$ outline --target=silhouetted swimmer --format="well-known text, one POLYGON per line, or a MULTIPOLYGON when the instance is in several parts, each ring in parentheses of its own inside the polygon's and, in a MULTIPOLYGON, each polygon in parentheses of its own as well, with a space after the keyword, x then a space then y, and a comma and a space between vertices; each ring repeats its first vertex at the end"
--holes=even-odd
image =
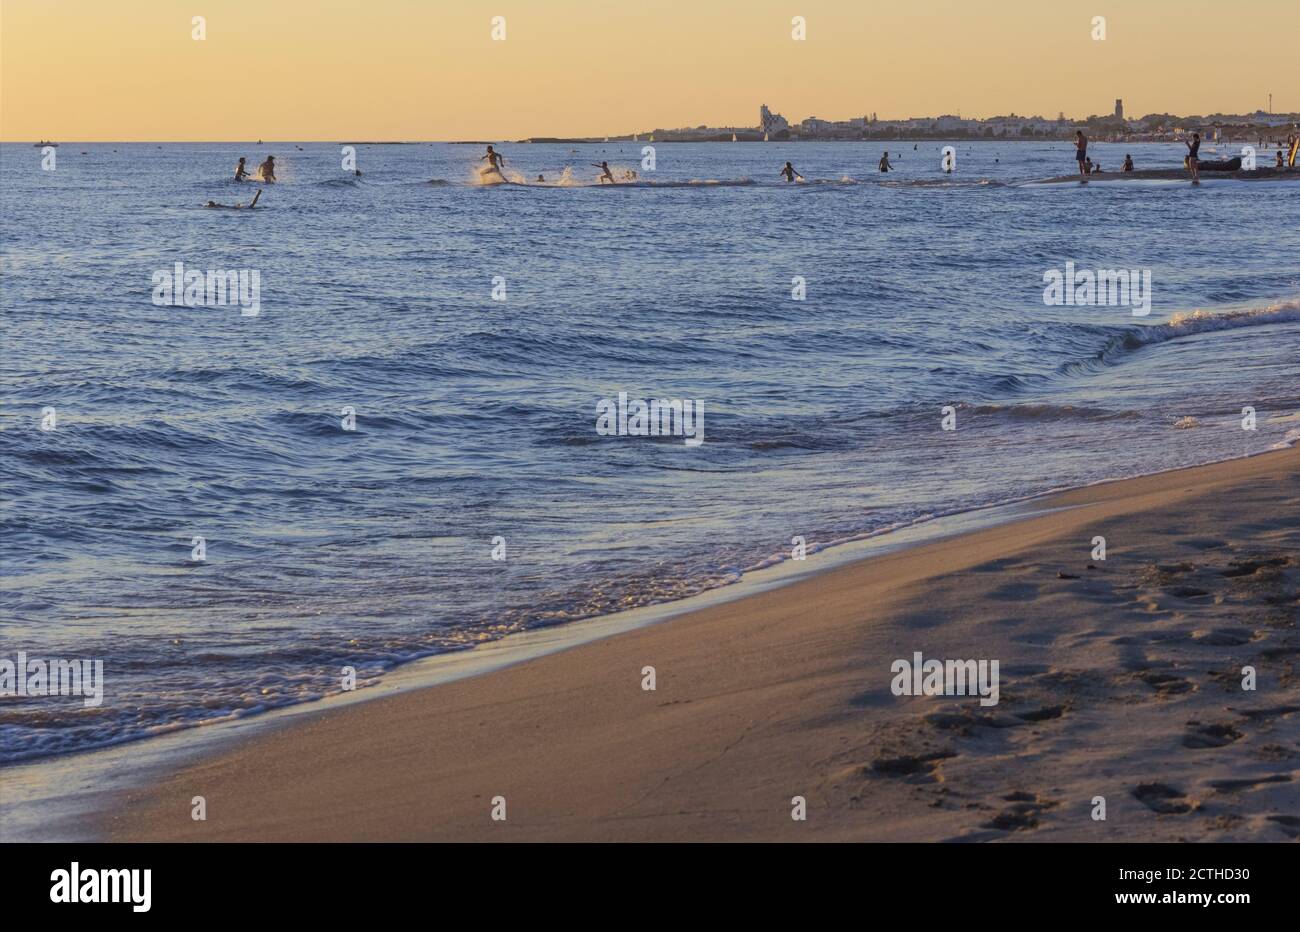
POLYGON ((879 171, 883 173, 892 170, 892 166, 889 160, 887 150, 882 156, 879 162, 879 171))
POLYGON ((240 157, 237 166, 235 174, 235 181, 244 181, 249 175, 249 174, 245 167, 246 159, 245 157, 240 157))
POLYGON ((603 171, 602 175, 598 179, 601 184, 608 183, 617 183, 609 168, 607 161, 600 163, 590 163, 595 167, 601 168, 603 171))
POLYGON ((1279 149, 1276 154, 1275 168, 1280 170, 1285 168, 1285 164, 1282 151, 1279 149))
POLYGON ((1130 154, 1126 154, 1121 171, 1125 173, 1134 171, 1134 165, 1130 154))
POLYGON ((1078 164, 1082 184, 1087 182, 1088 166, 1089 160, 1087 156, 1087 139, 1081 131, 1076 131, 1076 160, 1078 164))
POLYGON ((482 177, 494 172, 504 179, 502 170, 505 160, 503 156, 495 151, 491 145, 487 145, 486 154, 479 160, 486 161, 490 164, 480 172, 482 177))
POLYGON ((544 182, 545 180, 543 175, 541 174, 540 173, 537 177, 537 182, 544 182))
POLYGON ((258 188, 252 201, 247 205, 240 204, 232 205, 219 204, 213 201, 209 200, 204 207, 211 208, 234 209, 251 209, 255 207, 262 191, 258 188))
POLYGON ((796 177, 800 180, 804 180, 802 175, 793 169, 791 162, 787 161, 784 167, 779 174, 784 177, 788 183, 794 181, 796 177))

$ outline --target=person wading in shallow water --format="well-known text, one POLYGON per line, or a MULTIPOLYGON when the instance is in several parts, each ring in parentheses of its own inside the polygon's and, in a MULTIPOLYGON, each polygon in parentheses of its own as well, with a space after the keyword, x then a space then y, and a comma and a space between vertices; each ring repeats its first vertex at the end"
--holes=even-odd
POLYGON ((1076 160, 1078 164, 1081 178, 1081 183, 1086 183, 1088 174, 1087 139, 1081 131, 1076 131, 1076 160))
POLYGON ((1199 148, 1201 140, 1199 133, 1194 133, 1191 141, 1184 141, 1188 149, 1187 163, 1191 176, 1193 185, 1199 185, 1199 148))

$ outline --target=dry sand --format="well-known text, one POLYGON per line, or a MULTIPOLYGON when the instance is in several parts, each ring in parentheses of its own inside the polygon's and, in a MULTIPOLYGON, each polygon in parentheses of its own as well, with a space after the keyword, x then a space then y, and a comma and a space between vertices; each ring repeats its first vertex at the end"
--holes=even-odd
POLYGON ((118 840, 1290 840, 1300 836, 1300 688, 1296 623, 1300 568, 1300 449, 1093 487, 1046 499, 1064 510, 851 564, 796 583, 481 676, 336 710, 263 733, 122 799, 103 831, 118 840), (890 664, 917 651, 928 658, 1000 660, 1001 702, 983 709, 975 697, 895 697, 890 664), (1095 535, 1107 538, 1107 560, 1088 566, 1095 535), (190 800, 206 797, 208 820, 191 821, 190 800), (807 821, 791 819, 791 798, 807 798, 807 821), (1257 691, 1241 689, 1241 668, 1257 669, 1257 691), (495 796, 506 797, 506 822, 489 818, 495 796), (657 670, 657 690, 640 688, 646 665, 657 670), (1090 817, 1097 796, 1106 798, 1106 821, 1090 817))

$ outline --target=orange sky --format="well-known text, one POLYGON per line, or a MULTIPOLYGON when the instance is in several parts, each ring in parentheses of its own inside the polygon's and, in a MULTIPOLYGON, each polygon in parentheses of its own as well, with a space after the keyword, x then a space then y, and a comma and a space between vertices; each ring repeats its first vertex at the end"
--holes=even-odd
POLYGON ((541 135, 601 135, 689 125, 756 125, 760 102, 796 121, 808 116, 843 119, 875 112, 883 119, 957 112, 972 118, 1006 113, 1083 116, 1111 111, 1115 97, 1124 97, 1127 114, 1245 112, 1266 107, 1271 90, 1276 111, 1300 111, 1294 40, 1300 35, 1300 2, 1260 0, 1234 7, 1217 0, 1097 0, 1082 5, 1052 0, 778 0, 465 0, 4 0, 0 5, 0 140, 222 140, 499 139, 541 135), (506 17, 506 40, 491 40, 491 18, 506 17), (795 14, 807 20, 807 41, 790 38, 795 14), (1091 39, 1093 16, 1106 16, 1106 40, 1091 39), (191 38, 194 15, 206 18, 206 40, 191 38))

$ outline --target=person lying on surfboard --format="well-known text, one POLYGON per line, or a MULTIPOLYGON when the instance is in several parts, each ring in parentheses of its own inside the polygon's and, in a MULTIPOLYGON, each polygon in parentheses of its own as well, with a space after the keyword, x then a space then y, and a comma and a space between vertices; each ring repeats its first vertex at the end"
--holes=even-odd
POLYGON ((251 209, 255 206, 262 192, 259 188, 249 205, 240 204, 232 205, 219 204, 213 201, 209 200, 204 207, 211 208, 238 209, 251 209))
POLYGON ((595 167, 601 168, 603 171, 602 175, 598 179, 601 184, 605 184, 607 180, 610 183, 616 183, 615 179, 610 170, 607 161, 600 163, 590 163, 595 167))
POLYGON ((505 160, 501 154, 494 151, 493 146, 488 145, 486 153, 480 160, 489 162, 489 165, 480 172, 481 176, 485 176, 490 173, 494 172, 499 176, 504 178, 502 170, 505 160))

